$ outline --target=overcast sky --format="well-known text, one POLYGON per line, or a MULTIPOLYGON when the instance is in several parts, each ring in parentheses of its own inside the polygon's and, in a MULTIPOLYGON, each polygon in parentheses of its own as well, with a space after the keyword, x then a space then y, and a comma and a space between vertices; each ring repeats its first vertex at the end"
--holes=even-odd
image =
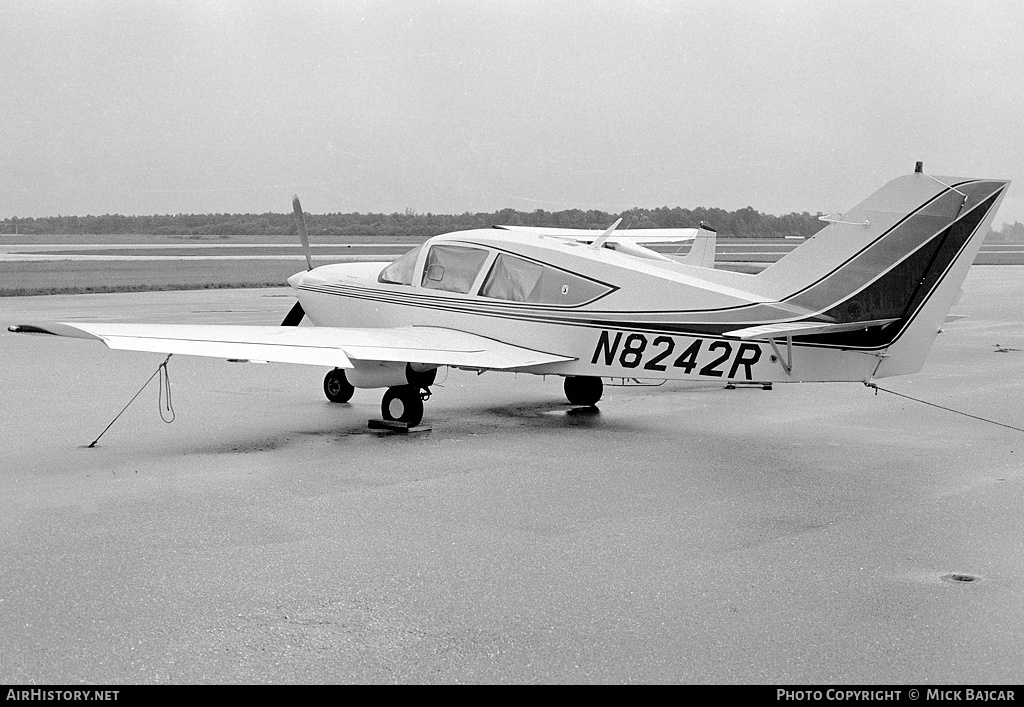
POLYGON ((753 207, 767 213, 845 210, 922 159, 929 174, 1017 179, 995 223, 1024 221, 1024 7, 1020 0, 952 1, 637 1, 305 2, 298 1, 136 2, 0 0, 0 217, 117 213, 287 212, 294 192, 309 212, 359 211, 456 213, 470 211, 679 206, 753 207))

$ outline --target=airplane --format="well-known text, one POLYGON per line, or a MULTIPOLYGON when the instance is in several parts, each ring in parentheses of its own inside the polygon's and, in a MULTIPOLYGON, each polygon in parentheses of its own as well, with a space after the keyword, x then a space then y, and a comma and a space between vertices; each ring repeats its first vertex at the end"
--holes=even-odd
POLYGON ((287 279, 298 299, 280 326, 94 323, 30 323, 10 326, 9 331, 99 340, 110 348, 258 362, 269 361, 330 367, 322 387, 330 402, 349 402, 356 388, 383 388, 382 420, 408 428, 421 424, 425 401, 441 367, 561 376, 569 404, 594 407, 602 398, 605 378, 739 382, 862 382, 920 371, 1009 186, 1008 180, 927 176, 919 162, 914 173, 896 178, 844 214, 822 217, 829 225, 756 275, 714 268, 714 229, 617 230, 619 221, 604 231, 506 226, 438 234, 392 262, 333 264, 313 267, 303 213, 296 196, 293 206, 308 269, 287 279), (688 255, 674 259, 645 247, 658 239, 695 241, 688 255))

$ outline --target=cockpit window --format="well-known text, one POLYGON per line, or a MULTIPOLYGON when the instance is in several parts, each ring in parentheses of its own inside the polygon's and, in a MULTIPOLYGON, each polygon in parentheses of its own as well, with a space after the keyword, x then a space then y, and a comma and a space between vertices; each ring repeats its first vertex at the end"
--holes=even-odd
POLYGON ((542 265, 504 254, 499 254, 492 267, 480 292, 481 296, 520 302, 526 301, 539 280, 544 269, 542 265))
POLYGON ((407 285, 412 285, 414 279, 415 267, 422 245, 417 247, 403 255, 387 266, 381 271, 378 277, 378 282, 407 285))
POLYGON ((560 269, 502 253, 497 257, 480 290, 480 296, 511 301, 572 306, 583 304, 603 295, 614 289, 606 285, 560 269))
POLYGON ((461 293, 469 292, 488 255, 488 251, 470 247, 446 245, 434 245, 428 251, 421 284, 426 288, 461 293))

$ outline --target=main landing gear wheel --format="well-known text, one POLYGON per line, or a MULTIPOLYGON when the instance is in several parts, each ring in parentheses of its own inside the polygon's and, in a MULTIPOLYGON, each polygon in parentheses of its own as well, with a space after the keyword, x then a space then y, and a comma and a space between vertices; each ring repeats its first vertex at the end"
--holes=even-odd
POLYGON ((402 422, 413 428, 422 420, 424 408, 420 386, 407 385, 388 388, 382 399, 381 412, 383 420, 402 422))
POLYGON ((601 399, 603 392, 603 383, 601 377, 577 376, 570 376, 565 378, 564 385, 565 396, 572 405, 593 406, 601 399))
POLYGON ((345 403, 350 400, 354 392, 354 388, 348 381, 343 369, 335 368, 326 375, 323 384, 324 392, 329 401, 336 403, 345 403))

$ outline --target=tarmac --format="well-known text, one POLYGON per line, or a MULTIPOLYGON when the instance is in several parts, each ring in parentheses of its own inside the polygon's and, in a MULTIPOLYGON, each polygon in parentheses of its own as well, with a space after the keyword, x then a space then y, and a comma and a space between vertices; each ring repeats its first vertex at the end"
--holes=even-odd
MULTIPOLYGON (((597 412, 569 408, 558 379, 455 371, 441 374, 423 420, 432 430, 403 436, 371 431, 382 391, 357 390, 351 404, 330 405, 321 393, 323 370, 303 366, 239 364, 175 356, 169 363, 174 422, 162 422, 155 378, 93 449, 86 448, 157 369, 164 356, 110 351, 94 342, 7 333, 9 323, 73 320, 277 324, 293 302, 286 288, 0 298, 0 683, 560 683, 1021 684, 1024 674, 1024 433, 855 385, 776 385, 772 391, 696 384, 608 388, 597 412)), ((884 388, 1024 429, 1024 267, 973 267, 955 312, 969 317, 947 325, 920 374, 880 381, 884 388)))

